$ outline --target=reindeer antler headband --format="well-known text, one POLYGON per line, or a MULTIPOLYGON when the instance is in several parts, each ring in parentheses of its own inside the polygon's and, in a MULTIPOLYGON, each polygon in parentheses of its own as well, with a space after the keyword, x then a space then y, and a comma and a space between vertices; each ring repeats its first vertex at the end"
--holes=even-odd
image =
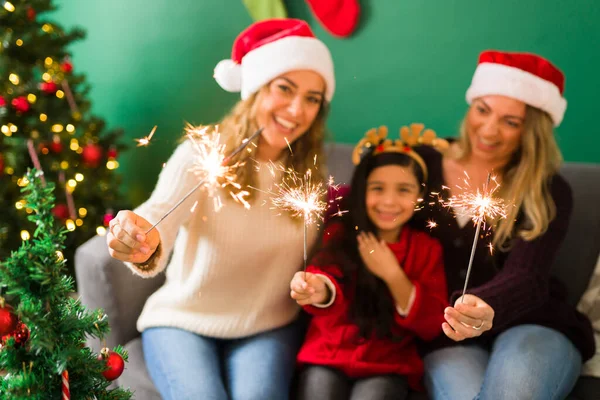
POLYGON ((425 163, 421 157, 414 151, 413 147, 421 145, 428 145, 442 151, 448 148, 449 144, 445 139, 438 138, 433 130, 429 129, 424 130, 424 125, 419 123, 412 123, 410 127, 404 126, 400 129, 400 138, 393 140, 387 138, 388 130, 386 126, 382 126, 370 129, 354 148, 352 160, 355 165, 359 164, 361 160, 361 156, 365 150, 376 146, 372 154, 377 155, 386 152, 392 152, 403 153, 411 157, 419 164, 423 171, 426 180, 428 173, 425 163))

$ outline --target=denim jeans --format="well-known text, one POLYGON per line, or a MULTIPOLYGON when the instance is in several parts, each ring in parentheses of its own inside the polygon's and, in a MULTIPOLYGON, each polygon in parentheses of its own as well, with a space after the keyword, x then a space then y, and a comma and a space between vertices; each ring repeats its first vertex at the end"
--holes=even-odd
POLYGON ((142 334, 144 356, 149 373, 163 399, 174 400, 200 399, 205 400, 263 400, 267 399, 280 400, 287 400, 290 389, 290 383, 294 372, 296 355, 302 339, 302 331, 296 322, 284 327, 241 339, 218 339, 206 337, 176 328, 163 327, 146 329, 142 334))
POLYGON ((580 374, 582 360, 579 352, 569 339, 556 330, 536 325, 521 325, 506 330, 495 339, 490 351, 476 345, 463 344, 438 350, 429 354, 424 358, 425 370, 425 384, 432 399, 447 400, 454 399, 509 400, 549 400, 566 398, 574 386, 580 374))

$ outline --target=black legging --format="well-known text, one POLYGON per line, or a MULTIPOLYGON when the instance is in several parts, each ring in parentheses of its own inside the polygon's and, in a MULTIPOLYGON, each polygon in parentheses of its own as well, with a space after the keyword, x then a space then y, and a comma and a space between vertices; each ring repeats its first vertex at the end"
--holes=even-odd
POLYGON ((407 398, 409 389, 406 378, 398 375, 383 375, 370 377, 359 379, 351 379, 346 376, 340 371, 327 367, 310 365, 304 368, 299 375, 298 380, 298 385, 297 400, 403 400, 407 398))

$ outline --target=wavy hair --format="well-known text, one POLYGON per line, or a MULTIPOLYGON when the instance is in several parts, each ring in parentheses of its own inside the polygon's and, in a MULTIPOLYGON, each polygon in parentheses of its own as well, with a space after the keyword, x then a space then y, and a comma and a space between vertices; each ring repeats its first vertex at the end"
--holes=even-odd
MULTIPOLYGON (((551 177, 558 172, 563 159, 555 138, 552 120, 549 114, 537 108, 527 105, 525 119, 520 146, 505 167, 500 171, 502 178, 502 185, 497 193, 505 200, 514 206, 509 209, 506 218, 491 221, 494 227, 494 235, 493 244, 502 248, 509 248, 511 239, 518 237, 530 241, 544 234, 556 213, 555 204, 551 196, 549 185, 551 177), (525 217, 523 221, 516 222, 521 213, 525 217)), ((472 151, 464 118, 460 128, 459 151, 456 157, 459 161, 469 157, 472 151)))

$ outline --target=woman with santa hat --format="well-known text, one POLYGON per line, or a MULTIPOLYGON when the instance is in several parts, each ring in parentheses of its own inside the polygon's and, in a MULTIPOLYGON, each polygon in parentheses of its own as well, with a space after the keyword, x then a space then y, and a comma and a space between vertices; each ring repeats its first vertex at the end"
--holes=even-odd
POLYGON ((570 186, 558 173, 562 157, 552 130, 562 122, 567 103, 563 95, 565 78, 562 72, 549 61, 535 54, 486 51, 481 54, 466 97, 469 107, 460 129, 460 135, 443 155, 427 148, 421 152, 430 172, 429 190, 445 199, 488 189, 497 183, 488 181, 488 172, 501 184, 494 195, 508 204, 505 218, 487 221, 491 226, 490 235, 478 239, 466 294, 462 294, 476 228, 460 207, 452 207, 450 212, 437 202, 425 201, 425 208, 415 215, 423 228, 429 219, 438 224, 430 233, 442 242, 451 306, 445 310, 444 334, 432 343, 424 344, 425 383, 433 399, 561 399, 567 396, 577 381, 582 363, 594 354, 594 343, 590 322, 565 301, 565 288, 550 276, 550 268, 567 229, 573 204, 570 186), (469 185, 464 185, 465 173, 470 177, 469 185))
MULTIPOLYGON (((242 32, 234 42, 231 59, 220 62, 215 69, 215 79, 224 90, 241 93, 241 99, 218 125, 229 151, 236 148, 261 128, 260 136, 232 161, 246 163, 236 170, 236 182, 249 192, 250 209, 225 199, 225 208, 217 213, 204 191, 197 191, 153 230, 147 231, 198 183, 193 171, 195 151, 190 139, 179 145, 161 173, 151 197, 134 211, 122 211, 112 220, 107 238, 110 254, 125 263, 136 274, 149 279, 166 269, 166 282, 146 303, 136 325, 142 333, 144 355, 150 375, 164 399, 286 399, 302 334, 297 322, 299 308, 289 296, 289 281, 303 263, 303 225, 289 216, 278 216, 268 207, 260 207, 269 198, 265 192, 281 180, 283 173, 269 169, 271 160, 303 174, 311 167, 313 183, 322 180, 321 170, 313 166, 321 162, 327 111, 335 89, 334 68, 329 50, 313 33, 304 21, 292 19, 274 19, 255 23, 242 32)), ((317 228, 309 226, 308 245, 316 242, 317 228)))

